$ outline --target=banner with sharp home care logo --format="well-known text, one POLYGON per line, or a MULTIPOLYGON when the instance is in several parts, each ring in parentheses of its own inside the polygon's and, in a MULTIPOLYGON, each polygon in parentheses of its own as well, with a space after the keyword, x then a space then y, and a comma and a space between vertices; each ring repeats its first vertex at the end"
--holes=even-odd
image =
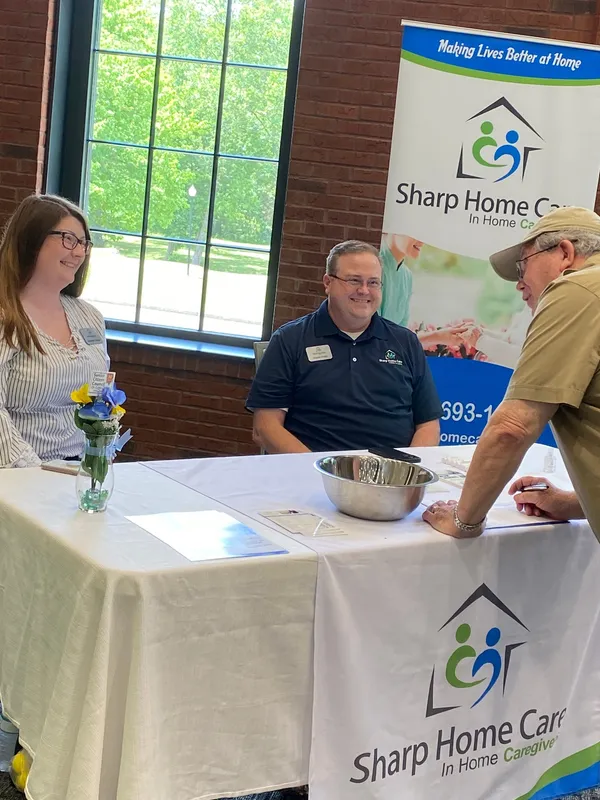
POLYGON ((407 545, 336 551, 320 555, 315 625, 315 686, 310 784, 310 800, 550 800, 600 784, 600 590, 597 577, 600 566, 600 548, 586 523, 581 522, 458 542, 441 536, 429 543, 408 534, 407 545))
POLYGON ((514 284, 499 279, 488 262, 489 254, 518 242, 541 216, 560 205, 594 206, 600 162, 600 49, 560 42, 405 23, 381 249, 384 272, 382 315, 416 331, 427 353, 444 408, 442 443, 473 444, 503 396, 532 315, 514 284))

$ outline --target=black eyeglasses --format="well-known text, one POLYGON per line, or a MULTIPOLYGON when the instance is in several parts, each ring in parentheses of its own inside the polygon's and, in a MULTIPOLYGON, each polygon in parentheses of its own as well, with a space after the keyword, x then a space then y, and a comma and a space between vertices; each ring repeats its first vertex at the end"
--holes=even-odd
POLYGON ((360 288, 366 284, 367 288, 371 290, 380 290, 382 287, 382 281, 378 279, 371 279, 365 280, 358 278, 342 278, 332 273, 330 276, 347 284, 354 289, 360 288))
MULTIPOLYGON (((516 260, 516 265, 517 273, 519 280, 523 280, 526 266, 526 262, 530 259, 539 254, 549 251, 558 247, 560 243, 544 248, 533 253, 523 258, 516 260)), ((577 239, 572 239, 571 242, 574 243, 578 241, 577 239)))
POLYGON ((88 255, 93 245, 93 241, 86 239, 81 239, 71 232, 65 231, 53 230, 47 235, 60 235, 62 238, 62 243, 65 248, 72 251, 79 245, 81 245, 84 251, 85 255, 88 255))

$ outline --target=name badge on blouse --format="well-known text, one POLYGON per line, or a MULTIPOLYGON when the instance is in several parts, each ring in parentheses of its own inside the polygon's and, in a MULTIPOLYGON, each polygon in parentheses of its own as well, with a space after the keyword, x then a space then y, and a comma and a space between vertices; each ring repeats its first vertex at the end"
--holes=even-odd
POLYGON ((329 345, 319 345, 319 346, 306 347, 306 352, 309 362, 315 362, 333 359, 333 357, 331 349, 329 345))
POLYGON ((79 332, 86 344, 91 345, 103 344, 104 340, 102 335, 97 329, 93 328, 81 328, 79 332))

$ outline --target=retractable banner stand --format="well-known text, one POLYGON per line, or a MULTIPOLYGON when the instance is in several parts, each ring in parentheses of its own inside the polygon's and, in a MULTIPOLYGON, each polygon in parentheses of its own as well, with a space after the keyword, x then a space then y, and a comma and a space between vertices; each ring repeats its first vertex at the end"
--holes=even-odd
POLYGON ((600 162, 600 49, 554 41, 405 23, 381 249, 384 271, 382 315, 417 332, 428 357, 443 404, 442 444, 471 444, 477 441, 491 414, 502 399, 532 315, 515 286, 495 275, 488 260, 489 254, 519 241, 539 218, 552 209, 564 205, 594 207, 600 162))

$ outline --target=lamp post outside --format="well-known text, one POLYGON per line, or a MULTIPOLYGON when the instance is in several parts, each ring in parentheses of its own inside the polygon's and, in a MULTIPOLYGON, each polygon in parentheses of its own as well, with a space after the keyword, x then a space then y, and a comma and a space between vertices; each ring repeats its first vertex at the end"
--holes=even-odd
MULTIPOLYGON (((191 229, 192 229, 193 213, 193 201, 197 194, 196 188, 192 183, 187 191, 189 198, 189 205, 188 228, 188 240, 192 238, 191 229)), ((188 242, 187 274, 189 278, 190 270, 190 245, 189 240, 188 242)))

